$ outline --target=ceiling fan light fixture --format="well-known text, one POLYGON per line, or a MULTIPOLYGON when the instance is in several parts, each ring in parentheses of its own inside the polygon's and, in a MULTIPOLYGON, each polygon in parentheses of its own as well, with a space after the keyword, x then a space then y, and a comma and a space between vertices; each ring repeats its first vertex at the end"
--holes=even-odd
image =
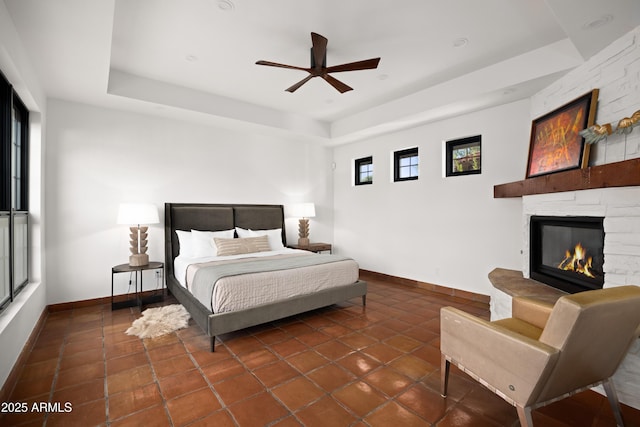
POLYGON ((331 73, 376 69, 381 58, 375 58, 332 66, 326 67, 326 55, 328 39, 322 35, 312 32, 311 35, 312 42, 311 55, 311 66, 308 68, 284 64, 262 60, 257 61, 255 65, 260 65, 298 70, 307 72, 308 76, 286 89, 287 92, 293 93, 310 80, 315 77, 320 77, 341 93, 347 92, 354 89, 332 76, 331 73))

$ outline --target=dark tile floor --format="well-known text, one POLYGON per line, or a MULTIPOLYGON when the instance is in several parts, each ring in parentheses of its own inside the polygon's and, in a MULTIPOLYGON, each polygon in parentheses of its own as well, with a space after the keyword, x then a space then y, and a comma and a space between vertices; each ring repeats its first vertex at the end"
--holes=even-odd
MULTIPOLYGON (((11 397, 11 402, 27 402, 27 413, 2 414, 0 425, 92 426, 279 426, 441 426, 518 426, 515 409, 460 372, 453 369, 448 399, 439 396, 439 308, 451 304, 480 316, 489 316, 486 304, 440 295, 370 278, 366 310, 362 308, 360 299, 224 336, 213 354, 208 351, 208 339, 196 325, 157 339, 141 340, 123 333, 140 313, 137 309, 111 310, 108 305, 58 312, 49 315, 11 397), (33 411, 33 404, 47 403, 54 412, 33 411)), ((615 426, 607 400, 595 392, 588 391, 533 412, 536 426, 615 426)), ((624 406, 623 411, 628 425, 640 426, 640 411, 624 406)), ((166 304, 176 302, 168 297, 166 304)))

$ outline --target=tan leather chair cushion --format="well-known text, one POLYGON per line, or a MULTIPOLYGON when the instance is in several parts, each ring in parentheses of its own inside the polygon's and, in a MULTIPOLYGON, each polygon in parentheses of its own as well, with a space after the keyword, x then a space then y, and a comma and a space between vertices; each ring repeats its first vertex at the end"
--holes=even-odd
POLYGON ((494 324, 505 328, 511 331, 528 337, 535 340, 539 339, 542 332, 542 329, 532 324, 516 318, 507 318, 491 322, 494 324))
POLYGON ((512 300, 512 317, 519 319, 542 329, 546 326, 547 321, 555 304, 544 301, 531 298, 519 297, 514 297, 512 300))

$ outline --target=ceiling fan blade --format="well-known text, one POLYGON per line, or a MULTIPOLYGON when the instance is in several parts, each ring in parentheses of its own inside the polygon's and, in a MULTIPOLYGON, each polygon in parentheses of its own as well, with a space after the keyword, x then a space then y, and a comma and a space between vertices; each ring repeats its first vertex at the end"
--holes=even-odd
POLYGON ((349 63, 328 67, 326 69, 327 73, 335 72, 354 71, 358 70, 375 69, 379 65, 380 58, 373 58, 370 59, 349 63))
POLYGON ((331 76, 327 74, 322 74, 322 78, 330 84, 337 90, 341 93, 345 93, 345 92, 353 90, 353 89, 344 83, 331 76))
POLYGON ((311 33, 312 43, 312 49, 314 60, 316 70, 321 68, 325 57, 328 39, 321 35, 313 32, 311 33))
POLYGON ((256 62, 256 65, 262 65, 276 67, 306 71, 310 73, 311 69, 289 65, 272 62, 268 61, 261 60, 256 62))
POLYGON ((292 93, 294 92, 304 84, 312 78, 315 77, 312 75, 310 75, 305 78, 297 83, 286 89, 288 92, 292 93))

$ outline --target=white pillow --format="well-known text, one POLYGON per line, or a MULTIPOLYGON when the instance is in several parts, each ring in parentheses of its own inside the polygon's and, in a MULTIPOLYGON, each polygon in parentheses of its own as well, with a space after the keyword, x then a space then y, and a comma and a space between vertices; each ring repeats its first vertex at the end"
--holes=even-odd
POLYGON ((194 258, 195 251, 194 246, 192 242, 192 234, 190 231, 176 230, 175 231, 178 237, 179 243, 179 256, 190 258, 194 258))
POLYGON ((239 227, 235 227, 235 230, 239 238, 254 237, 256 237, 251 235, 252 233, 252 231, 248 229, 244 229, 239 227))
POLYGON ((257 230, 245 229, 238 227, 235 228, 239 238, 253 237, 257 237, 265 235, 268 236, 268 240, 271 248, 271 250, 277 250, 284 249, 284 246, 282 242, 282 228, 263 230, 257 230))
POLYGON ((223 238, 234 238, 234 229, 218 231, 201 231, 192 229, 191 232, 192 237, 193 253, 194 251, 193 257, 197 258, 204 257, 217 256, 217 252, 218 250, 214 242, 214 237, 223 238))

